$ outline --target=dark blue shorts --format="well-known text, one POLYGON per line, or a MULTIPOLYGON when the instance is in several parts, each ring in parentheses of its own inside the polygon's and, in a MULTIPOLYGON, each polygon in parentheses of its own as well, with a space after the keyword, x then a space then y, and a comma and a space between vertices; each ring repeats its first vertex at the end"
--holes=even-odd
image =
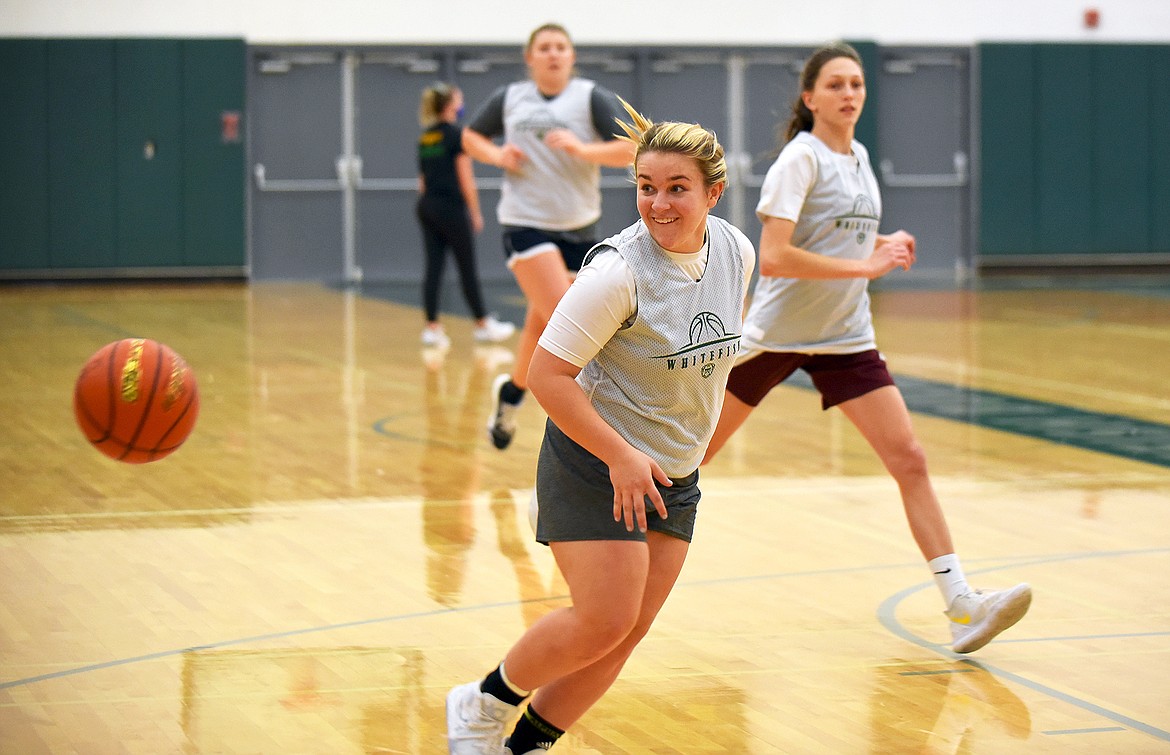
POLYGON ((527 227, 503 226, 503 247, 507 264, 510 269, 514 261, 539 254, 552 251, 554 246, 559 251, 568 270, 575 272, 579 271, 587 253, 596 242, 596 223, 583 228, 567 231, 550 231, 527 227))

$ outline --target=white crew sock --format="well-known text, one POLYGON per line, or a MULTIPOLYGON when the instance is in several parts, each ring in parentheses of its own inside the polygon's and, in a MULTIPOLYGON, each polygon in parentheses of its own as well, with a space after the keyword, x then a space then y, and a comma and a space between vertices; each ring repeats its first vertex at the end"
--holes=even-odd
POLYGON ((948 610, 958 596, 970 591, 957 555, 953 553, 937 557, 928 562, 936 584, 942 595, 948 610))

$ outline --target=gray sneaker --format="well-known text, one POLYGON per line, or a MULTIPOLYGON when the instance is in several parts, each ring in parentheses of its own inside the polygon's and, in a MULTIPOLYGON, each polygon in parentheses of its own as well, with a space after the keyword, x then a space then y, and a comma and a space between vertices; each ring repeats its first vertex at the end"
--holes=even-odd
POLYGON ((506 729, 520 711, 519 706, 510 705, 480 690, 480 681, 475 681, 452 688, 446 699, 446 714, 448 749, 450 755, 507 755, 504 743, 506 729))
POLYGON ((957 597, 945 614, 950 621, 953 640, 953 650, 957 653, 969 653, 980 649, 1002 632, 1012 626, 1022 618, 1030 606, 1032 595, 1030 586, 1024 582, 1008 590, 990 591, 975 590, 957 597))

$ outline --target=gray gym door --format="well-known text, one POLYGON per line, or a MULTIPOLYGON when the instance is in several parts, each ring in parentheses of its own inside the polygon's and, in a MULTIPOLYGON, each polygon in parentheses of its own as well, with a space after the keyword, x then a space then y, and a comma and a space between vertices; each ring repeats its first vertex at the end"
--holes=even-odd
POLYGON ((882 49, 876 101, 868 105, 877 107, 879 141, 874 168, 882 185, 883 207, 882 232, 904 228, 917 238, 917 262, 909 273, 894 272, 886 282, 892 284, 900 280, 939 284, 961 282, 969 275, 972 262, 970 168, 970 108, 969 53, 964 49, 882 49))
MULTIPOLYGON (((314 49, 277 47, 253 47, 249 54, 250 263, 253 278, 336 281, 421 281, 423 265, 420 234, 415 220, 417 111, 421 88, 440 78, 463 88, 469 116, 498 87, 527 76, 519 47, 508 47, 314 49)), ((948 283, 963 279, 971 268, 970 115, 969 53, 965 50, 880 48, 881 70, 868 72, 877 120, 878 144, 868 144, 884 194, 883 231, 905 228, 919 239, 918 263, 910 273, 895 272, 877 285, 919 280, 948 283)), ((578 50, 578 72, 619 93, 650 118, 697 122, 716 131, 727 152, 730 184, 717 211, 758 242, 760 226, 753 213, 763 178, 777 151, 776 129, 788 119, 802 64, 811 48, 736 49, 589 49, 578 50)), ((476 171, 485 217, 485 230, 478 238, 480 274, 484 280, 507 280, 494 213, 500 184, 500 171, 477 163, 476 171)), ((603 217, 598 230, 601 237, 617 231, 637 217, 627 170, 603 170, 603 217)))
MULTIPOLYGON (((464 91, 468 117, 496 88, 527 76, 519 49, 477 48, 438 51, 425 49, 330 50, 255 48, 250 55, 251 268, 254 279, 290 279, 338 282, 422 280, 423 261, 420 232, 416 223, 418 106, 422 88, 439 79, 453 82, 464 91)), ((511 279, 503 260, 500 231, 493 212, 498 200, 501 171, 477 163, 475 168, 485 216, 485 230, 478 238, 480 275, 486 280, 511 279)), ((595 50, 579 52, 577 68, 580 74, 633 100, 635 66, 632 55, 595 50)), ((603 219, 598 232, 604 236, 621 229, 637 216, 626 170, 603 170, 603 219)))

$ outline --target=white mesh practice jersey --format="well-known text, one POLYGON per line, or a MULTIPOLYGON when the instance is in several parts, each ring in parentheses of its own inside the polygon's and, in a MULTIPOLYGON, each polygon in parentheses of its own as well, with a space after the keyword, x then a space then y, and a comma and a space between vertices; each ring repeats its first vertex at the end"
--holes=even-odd
POLYGON ((636 312, 583 369, 576 379, 600 415, 635 447, 652 457, 670 477, 684 477, 699 466, 721 411, 727 377, 739 351, 744 282, 743 254, 732 225, 711 215, 707 225, 709 257, 702 279, 694 281, 658 247, 641 221, 599 244, 590 255, 620 253, 634 273, 637 295, 636 312))

